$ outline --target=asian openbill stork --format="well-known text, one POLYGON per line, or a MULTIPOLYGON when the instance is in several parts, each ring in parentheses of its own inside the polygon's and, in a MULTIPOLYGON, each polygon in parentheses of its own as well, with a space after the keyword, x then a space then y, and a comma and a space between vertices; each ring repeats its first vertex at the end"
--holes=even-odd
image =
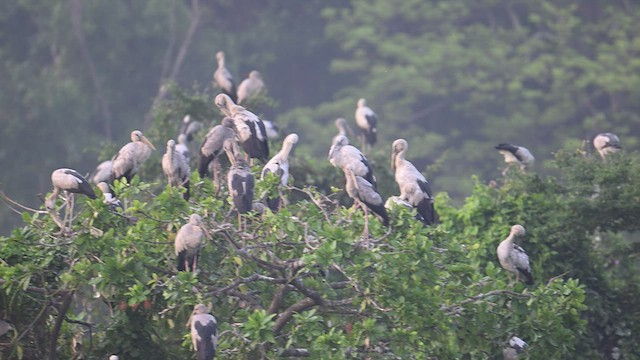
POLYGON ((100 163, 96 168, 93 173, 91 177, 91 182, 95 184, 102 182, 110 182, 111 178, 112 164, 112 160, 107 160, 100 163))
POLYGON ((265 85, 261 75, 258 71, 254 70, 249 73, 247 78, 242 81, 238 87, 237 92, 237 104, 243 104, 248 99, 259 94, 265 90, 265 85))
POLYGON ((130 183, 132 179, 139 169, 142 164, 150 155, 155 148, 151 142, 144 136, 142 132, 138 130, 134 130, 131 134, 131 141, 122 147, 112 160, 111 182, 117 179, 125 178, 130 183))
POLYGON ((360 98, 357 103, 357 108, 355 114, 356 124, 360 129, 362 134, 361 137, 361 146, 364 152, 365 151, 376 143, 377 139, 377 116, 373 110, 367 106, 365 98, 360 98))
POLYGON ((186 190, 183 196, 185 200, 189 200, 190 171, 190 167, 187 160, 183 155, 176 150, 176 145, 174 140, 171 139, 167 141, 166 151, 162 158, 162 167, 164 175, 165 175, 170 186, 175 187, 183 186, 186 190))
POLYGON ((218 66, 214 73, 214 77, 213 79, 216 85, 235 102, 237 101, 237 96, 235 83, 232 76, 230 72, 225 65, 225 53, 222 51, 218 51, 216 55, 217 62, 218 66))
POLYGON ((279 129, 278 125, 275 122, 267 120, 262 120, 265 126, 266 134, 268 139, 274 139, 278 137, 279 135, 278 133, 279 129))
POLYGON ((512 285, 511 273, 515 273, 517 282, 522 276, 522 278, 528 286, 533 284, 533 280, 528 256, 523 248, 514 243, 514 239, 523 237, 525 234, 525 228, 521 225, 517 224, 512 226, 508 237, 500 243, 497 249, 497 255, 500 263, 503 268, 508 271, 509 282, 512 285))
POLYGON ((503 349, 503 360, 518 360, 518 355, 525 351, 525 350, 529 345, 523 340, 516 336, 512 336, 508 342, 508 346, 503 349))
POLYGON ((349 142, 346 136, 336 136, 333 141, 332 145, 329 152, 328 159, 333 166, 338 167, 345 171, 345 168, 349 168, 354 174, 354 175, 362 177, 370 183, 371 183, 375 189, 377 185, 375 176, 373 175, 373 171, 368 161, 361 151, 349 144, 349 142))
POLYGON ((335 125, 338 130, 338 134, 332 139, 332 144, 338 136, 342 136, 347 137, 351 132, 351 130, 347 122, 344 118, 340 117, 335 120, 335 125))
POLYGON ((229 192, 233 200, 234 205, 238 212, 238 223, 241 227, 241 214, 251 211, 254 193, 254 177, 246 160, 240 155, 237 143, 232 139, 227 139, 224 143, 224 149, 228 157, 232 164, 227 174, 228 186, 229 192))
POLYGON ((203 178, 207 173, 210 165, 213 161, 213 178, 216 191, 219 191, 220 187, 219 177, 220 171, 220 163, 219 157, 224 151, 223 145, 225 140, 230 139, 235 139, 234 121, 229 117, 224 117, 219 125, 217 125, 210 129, 206 135, 200 149, 200 160, 198 170, 200 177, 203 178))
POLYGON ((261 172, 261 179, 263 180, 270 173, 275 174, 279 179, 278 194, 280 195, 276 198, 267 197, 266 201, 269 208, 273 211, 277 211, 281 208, 283 197, 281 190, 287 185, 289 176, 289 164, 288 157, 294 145, 298 142, 299 138, 297 134, 293 133, 287 136, 284 140, 280 151, 270 159, 268 163, 263 168, 261 172))
MULTIPOLYGON (((384 205, 387 210, 391 210, 395 207, 400 206, 404 207, 410 210, 413 210, 414 208, 409 202, 405 200, 398 196, 391 196, 385 201, 385 205, 384 205)), ((424 218, 420 215, 420 213, 416 211, 415 215, 415 219, 423 223, 425 223, 425 222, 424 218)))
POLYGON ((391 169, 395 171, 395 179, 400 191, 400 198, 406 201, 417 210, 425 225, 429 225, 435 223, 436 219, 436 215, 434 207, 434 196, 426 179, 411 162, 405 159, 405 155, 409 145, 405 139, 396 139, 392 145, 391 169))
POLYGON ((382 222, 384 226, 389 226, 389 219, 384 204, 383 199, 372 184, 364 178, 355 174, 349 167, 344 167, 344 171, 346 179, 346 183, 345 187, 347 193, 354 201, 355 208, 360 207, 364 210, 364 218, 365 222, 363 238, 367 239, 369 235, 368 226, 368 211, 369 209, 382 218, 382 222))
POLYGON ((191 115, 188 114, 184 116, 182 121, 183 123, 180 130, 180 134, 185 134, 187 137, 187 142, 191 142, 196 134, 201 130, 203 126, 201 122, 193 119, 191 115))
POLYGON ((229 96, 225 94, 218 94, 215 99, 215 103, 223 114, 233 119, 238 140, 243 149, 249 157, 258 159, 264 163, 266 163, 269 157, 268 139, 266 133, 266 129, 264 124, 258 116, 241 106, 235 104, 229 96))
POLYGON ((602 159, 604 160, 607 155, 614 153, 620 150, 622 147, 618 136, 612 133, 600 133, 594 137, 593 142, 594 147, 598 152, 602 159))
POLYGON ((119 207, 122 208, 122 204, 121 201, 116 198, 113 194, 107 182, 101 182, 97 184, 98 189, 103 193, 104 198, 103 202, 108 205, 111 210, 114 210, 119 207))
POLYGON ((189 217, 189 221, 179 229, 175 239, 175 253, 177 257, 177 267, 178 271, 187 271, 196 272, 197 266, 197 259, 201 249, 204 245, 204 238, 211 239, 211 236, 208 232, 201 217, 197 214, 193 214, 189 217))
POLYGON ((535 158, 528 149, 522 146, 515 145, 507 143, 502 143, 494 147, 504 156, 504 160, 507 164, 507 167, 502 171, 502 175, 505 176, 509 168, 514 165, 518 165, 523 172, 529 167, 533 165, 535 158))
POLYGON ((79 173, 75 170, 67 168, 61 168, 53 171, 51 175, 51 179, 53 187, 53 191, 45 201, 45 206, 56 223, 64 230, 66 226, 66 222, 70 222, 73 216, 74 196, 76 193, 85 195, 91 199, 97 199, 93 189, 86 179, 79 173), (57 198, 61 191, 64 192, 64 198, 67 207, 65 213, 64 221, 61 222, 55 209, 55 203, 57 198))
POLYGON ((195 351, 197 360, 210 360, 214 359, 217 348, 217 323, 215 317, 209 313, 209 310, 205 304, 197 304, 194 308, 189 320, 188 325, 191 331, 191 337, 194 350, 195 351))
POLYGON ((188 144, 187 137, 185 134, 179 134, 177 138, 177 142, 175 148, 175 149, 178 153, 182 154, 187 161, 188 164, 190 160, 190 152, 188 144))

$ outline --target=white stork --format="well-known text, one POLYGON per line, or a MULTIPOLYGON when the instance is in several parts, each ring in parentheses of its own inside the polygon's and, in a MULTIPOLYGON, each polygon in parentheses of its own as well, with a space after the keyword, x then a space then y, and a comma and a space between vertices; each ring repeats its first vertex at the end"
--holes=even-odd
POLYGON ((622 147, 618 136, 612 133, 599 133, 593 140, 593 144, 598 153, 604 161, 607 155, 614 153, 620 150, 622 147))
POLYGON ((191 142, 196 134, 201 130, 203 126, 201 122, 196 120, 192 119, 191 115, 188 114, 183 117, 183 124, 180 131, 181 134, 185 134, 187 137, 187 142, 191 142))
POLYGON ((497 255, 500 263, 503 268, 508 271, 509 280, 511 284, 511 273, 516 273, 516 281, 518 281, 521 275, 527 285, 533 285, 533 280, 529 260, 529 258, 524 249, 514 243, 515 238, 519 238, 525 236, 525 228, 521 225, 517 224, 512 226, 508 237, 500 243, 497 249, 497 255))
POLYGON ((190 170, 188 162, 181 153, 176 151, 176 145, 174 139, 167 140, 167 146, 166 151, 162 158, 162 167, 164 175, 165 175, 170 186, 175 187, 183 186, 186 190, 184 197, 185 200, 189 200, 190 170))
POLYGON ((409 145, 405 139, 396 139, 392 145, 392 152, 391 167, 395 172, 395 179, 399 187, 401 199, 406 201, 417 210, 425 225, 433 224, 436 220, 436 215, 434 207, 434 201, 433 194, 426 179, 416 168, 412 163, 405 159, 405 155, 409 145))
POLYGON ((274 156, 268 162, 263 168, 261 174, 261 179, 264 180, 268 173, 273 173, 280 178, 278 191, 279 193, 279 198, 271 198, 267 197, 266 201, 268 207, 273 211, 280 210, 282 197, 281 189, 287 186, 289 175, 289 166, 288 157, 294 145, 298 142, 299 138, 297 134, 293 133, 287 136, 284 140, 281 150, 274 156))
POLYGON ((131 141, 122 147, 117 154, 113 157, 112 162, 111 183, 114 180, 124 178, 130 183, 132 179, 139 169, 142 164, 150 155, 155 148, 149 140, 144 136, 142 132, 138 130, 134 130, 131 134, 131 141))
POLYGON ((234 205, 238 212, 238 216, 240 220, 240 214, 248 212, 252 209, 252 205, 254 192, 254 177, 248 164, 240 155, 235 141, 231 139, 227 139, 224 143, 224 148, 232 165, 229 170, 227 176, 229 193, 232 197, 234 205))
POLYGON ((208 232, 201 217, 197 214, 192 214, 189 218, 189 222, 182 226, 177 233, 175 240, 175 253, 177 257, 177 267, 178 271, 187 271, 196 272, 197 266, 197 259, 200 251, 204 244, 203 238, 211 239, 211 236, 208 232))
POLYGON ((91 182, 95 184, 102 182, 107 182, 107 183, 111 181, 112 162, 111 160, 107 160, 100 163, 96 168, 93 173, 91 177, 91 182))
POLYGON ((203 304, 199 304, 195 306, 188 323, 190 330, 193 347, 196 354, 197 360, 210 360, 214 359, 217 348, 217 323, 215 317, 209 313, 207 306, 203 304))
POLYGON ((240 144, 249 157, 259 159, 265 164, 269 157, 268 139, 266 133, 266 129, 264 124, 259 117, 250 111, 239 105, 234 104, 231 98, 225 94, 218 94, 215 99, 215 103, 219 108, 223 114, 233 119, 236 132, 240 144))
POLYGON ((188 164, 190 160, 190 152, 188 144, 187 136, 184 134, 179 134, 177 140, 176 146, 175 149, 178 153, 182 154, 187 161, 188 164))
POLYGON ((509 168, 514 165, 518 165, 523 172, 529 167, 533 165, 535 158, 528 149, 522 146, 515 145, 507 143, 502 143, 494 147, 504 156, 504 160, 507 164, 507 167, 503 170, 502 175, 505 176, 509 168))
POLYGON ((384 204, 383 199, 372 184, 364 178, 355 174, 348 166, 343 169, 346 179, 346 184, 345 186, 347 194, 354 200, 355 207, 361 207, 365 213, 364 238, 368 238, 368 209, 369 209, 382 218, 382 222, 384 226, 389 226, 389 219, 384 204))
POLYGON ((509 345, 503 349, 503 360, 518 360, 518 355, 525 351, 525 350, 529 345, 523 340, 516 336, 512 336, 508 342, 509 345))
POLYGON ((206 135, 200 149, 200 160, 198 170, 201 178, 204 178, 208 171, 210 163, 213 162, 213 175, 216 191, 220 189, 219 176, 220 168, 219 157, 223 151, 223 145, 225 140, 230 139, 235 139, 235 133, 233 120, 229 117, 224 117, 219 125, 217 125, 210 129, 206 135))
POLYGON ((368 161, 361 151, 349 144, 347 137, 343 136, 336 136, 333 141, 332 145, 329 152, 328 159, 333 166, 341 168, 344 172, 347 167, 354 173, 354 175, 362 177, 370 183, 371 183, 375 189, 377 185, 375 176, 373 175, 373 171, 368 161))
POLYGON ((214 73, 214 77, 213 79, 216 85, 235 102, 237 101, 236 87, 232 76, 230 72, 225 65, 225 53, 222 51, 218 51, 216 55, 217 62, 218 66, 214 73))
POLYGON ((119 207, 122 208, 122 204, 113 194, 107 182, 101 182, 97 184, 97 186, 102 193, 104 198, 103 202, 108 205, 110 209, 114 210, 119 207))
POLYGON ((361 144, 363 151, 375 144, 377 140, 377 116, 373 110, 367 106, 365 98, 360 98, 357 103, 357 108, 355 114, 356 123, 362 132, 361 138, 362 140, 361 144))
POLYGON ((83 176, 75 170, 66 168, 61 168, 53 171, 51 175, 51 179, 53 187, 53 191, 45 202, 45 206, 50 213, 54 221, 64 230, 66 221, 71 221, 73 215, 74 199, 74 194, 76 193, 85 195, 91 199, 96 199, 95 193, 91 186, 83 176), (61 222, 58 217, 57 212, 55 212, 55 206, 56 198, 63 190, 65 200, 67 207, 65 214, 65 221, 61 222))
POLYGON ((237 103, 242 104, 248 99, 259 94, 265 90, 265 85, 261 75, 258 71, 254 70, 249 73, 249 77, 243 80, 238 87, 237 94, 237 103))

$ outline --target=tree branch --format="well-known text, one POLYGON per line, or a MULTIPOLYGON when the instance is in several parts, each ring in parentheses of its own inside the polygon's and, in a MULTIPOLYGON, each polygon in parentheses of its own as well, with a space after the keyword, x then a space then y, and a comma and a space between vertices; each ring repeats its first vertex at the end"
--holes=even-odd
POLYGON ((486 293, 482 293, 468 298, 456 304, 447 306, 448 305, 442 305, 440 309, 448 315, 450 315, 458 313, 461 307, 467 304, 475 302, 491 296, 502 295, 506 295, 521 298, 532 298, 534 295, 518 293, 510 290, 493 290, 486 293))
POLYGON ((60 310, 57 317, 53 328, 51 333, 49 347, 49 360, 57 360, 57 350, 56 352, 57 345, 57 341, 63 321, 66 317, 66 314, 70 306, 73 296, 73 292, 71 291, 69 292, 65 292, 62 303, 58 310, 60 310))

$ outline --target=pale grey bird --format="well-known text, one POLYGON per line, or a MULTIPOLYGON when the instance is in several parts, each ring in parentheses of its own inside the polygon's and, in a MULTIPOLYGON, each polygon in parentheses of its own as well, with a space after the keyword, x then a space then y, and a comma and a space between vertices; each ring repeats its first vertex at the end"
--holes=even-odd
POLYGON ((3 320, 0 320, 0 336, 2 336, 8 332, 10 330, 15 330, 13 326, 9 323, 3 320))
POLYGON ((235 139, 236 134, 235 133, 233 120, 229 117, 224 117, 219 125, 217 125, 210 129, 205 138, 200 148, 200 160, 198 170, 200 177, 204 178, 208 171, 210 165, 213 161, 213 177, 216 190, 220 189, 219 175, 220 173, 220 162, 219 157, 224 151, 223 145, 225 140, 230 139, 235 139))
POLYGON ((122 207, 122 203, 114 196, 107 182, 101 182, 97 184, 97 186, 102 193, 104 198, 103 202, 108 205, 110 209, 114 210, 119 207, 121 208, 122 207))
POLYGON ((176 150, 176 145, 174 140, 170 139, 167 143, 166 151, 162 158, 162 167, 164 175, 165 175, 170 186, 175 187, 183 186, 186 190, 184 194, 184 199, 188 201, 189 200, 190 182, 190 167, 187 160, 183 155, 176 150))
POLYGON ((150 155, 155 148, 151 142, 144 136, 142 132, 138 130, 134 130, 131 134, 131 142, 125 144, 113 158, 112 163, 111 182, 117 179, 126 178, 129 183, 137 172, 142 164, 150 155))
POLYGON ((192 344, 198 360, 210 360, 214 359, 217 348, 217 323, 215 317, 209 313, 209 310, 205 304, 199 304, 195 306, 188 323, 191 333, 192 344))
POLYGON ((364 98, 360 98, 357 103, 357 108, 355 114, 356 125, 360 128, 362 141, 361 146, 363 150, 365 150, 373 146, 377 140, 377 123, 378 121, 376 113, 372 109, 368 107, 364 98))
POLYGON ((622 147, 618 136, 612 133, 600 133, 594 137, 593 142, 594 147, 598 152, 602 159, 604 160, 607 155, 614 153, 620 150, 622 147))
POLYGON ((112 162, 111 160, 107 160, 100 163, 96 168, 93 173, 91 177, 91 182, 95 184, 102 182, 107 182, 107 183, 111 181, 112 162))
POLYGON ((269 208, 273 211, 279 210, 281 206, 282 196, 281 189, 287 186, 289 175, 289 164, 288 157, 294 145, 298 142, 299 138, 297 134, 293 133, 288 135, 284 140, 281 150, 268 161, 261 171, 261 179, 264 180, 268 173, 272 173, 279 177, 279 196, 276 198, 267 197, 266 201, 269 208))
POLYGON ((369 209, 382 218, 382 222, 384 226, 389 226, 389 219, 382 198, 373 185, 368 181, 362 177, 354 174, 354 173, 348 166, 343 169, 346 179, 345 189, 347 193, 354 201, 355 208, 361 207, 365 214, 364 238, 368 238, 369 234, 368 227, 368 211, 369 209))
POLYGON ((503 349, 503 360, 518 360, 518 355, 525 351, 525 350, 529 345, 517 336, 512 336, 508 342, 509 345, 503 349))
POLYGON ((373 175, 373 171, 367 159, 360 150, 350 144, 346 136, 336 136, 329 151, 328 159, 333 166, 340 168, 344 171, 348 167, 354 174, 354 175, 362 177, 370 183, 371 183, 375 189, 377 185, 375 176, 373 175))
POLYGON ((532 166, 535 160, 534 156, 531 153, 528 149, 522 146, 515 145, 507 143, 502 143, 494 147, 503 155, 503 156, 507 166, 502 173, 504 177, 510 167, 514 165, 518 165, 523 172, 528 168, 532 166))
POLYGON ((86 179, 79 173, 75 170, 66 168, 61 168, 53 171, 51 175, 51 179, 53 187, 53 191, 44 203, 48 209, 53 209, 57 197, 63 190, 66 202, 72 207, 70 195, 76 193, 85 195, 92 199, 97 199, 93 189, 86 179))
POLYGON ((175 150, 179 153, 183 155, 187 162, 188 164, 190 160, 190 152, 188 144, 187 137, 185 134, 179 134, 178 136, 176 145, 175 150))
POLYGON ((249 157, 258 159, 264 163, 266 163, 269 157, 268 139, 266 133, 266 129, 264 124, 258 116, 241 106, 235 104, 229 96, 225 94, 218 94, 215 99, 215 103, 225 116, 232 117, 238 140, 243 149, 249 157))
MULTIPOLYGON (((384 205, 387 210, 391 210, 395 207, 399 206, 404 207, 410 210, 414 209, 414 207, 407 201, 403 199, 399 196, 391 196, 385 201, 385 205, 384 205)), ((420 215, 420 213, 416 211, 415 218, 417 220, 423 223, 425 223, 425 222, 424 218, 420 215)))
POLYGON ((417 210, 425 225, 429 225, 435 223, 436 219, 436 213, 434 207, 434 197, 428 182, 412 163, 405 159, 405 155, 409 145, 405 139, 396 139, 392 145, 391 169, 395 171, 395 179, 400 191, 400 198, 406 201, 417 210))
POLYGON ((119 360, 119 357, 118 356, 114 354, 115 355, 111 355, 109 358, 109 360, 119 360))
POLYGON ((248 99, 261 93, 266 89, 264 82, 261 75, 258 71, 254 70, 250 72, 248 77, 242 81, 238 87, 237 92, 237 104, 243 104, 248 99))
POLYGON ((268 139, 273 139, 278 138, 279 135, 278 130, 279 132, 279 128, 278 126, 275 122, 267 120, 262 120, 265 126, 266 134, 268 139))
POLYGON ((201 122, 194 119, 191 115, 188 114, 183 117, 183 123, 180 132, 181 134, 185 134, 187 138, 187 142, 191 142, 197 133, 201 130, 203 126, 201 122))
POLYGON ((178 232, 175 239, 175 253, 177 257, 177 267, 178 271, 187 271, 196 272, 198 255, 201 249, 204 245, 204 238, 211 239, 211 236, 208 232, 200 215, 196 214, 192 214, 189 219, 189 222, 181 227, 178 232))
POLYGON ((343 136, 348 138, 348 136, 351 132, 351 130, 347 122, 344 118, 340 117, 335 120, 335 125, 338 130, 338 134, 332 138, 332 144, 333 144, 336 138, 340 136, 343 136))
POLYGON ((500 243, 497 249, 497 255, 500 263, 503 268, 508 271, 509 282, 511 283, 511 273, 516 273, 516 282, 522 277, 525 283, 529 285, 533 285, 533 280, 528 256, 523 248, 514 243, 514 239, 523 237, 525 234, 525 228, 521 225, 517 224, 512 226, 508 237, 500 243))
POLYGON ((225 65, 225 53, 222 51, 218 51, 216 55, 217 62, 218 66, 214 74, 214 83, 226 94, 235 102, 237 101, 237 96, 235 83, 232 76, 230 72, 225 65))
POLYGON ((251 211, 254 193, 254 177, 246 160, 240 156, 236 142, 231 139, 227 139, 224 143, 224 148, 227 155, 232 164, 227 174, 228 186, 229 192, 232 197, 234 205, 238 212, 238 215, 244 213, 251 211))

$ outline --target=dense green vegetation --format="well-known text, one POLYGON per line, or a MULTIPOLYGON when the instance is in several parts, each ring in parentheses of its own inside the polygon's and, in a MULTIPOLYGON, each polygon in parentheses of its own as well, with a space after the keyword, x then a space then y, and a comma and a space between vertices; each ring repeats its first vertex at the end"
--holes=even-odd
MULTIPOLYGON (((56 358, 72 358, 72 339, 81 339, 84 359, 103 359, 115 352, 126 358, 189 358, 191 352, 186 321, 194 303, 208 303, 219 321, 221 358, 274 358, 293 349, 306 349, 313 359, 374 358, 499 358, 508 336, 516 334, 532 345, 524 358, 580 359, 609 358, 640 359, 636 338, 640 331, 638 239, 640 187, 638 155, 639 28, 640 7, 628 1, 421 1, 258 1, 254 0, 113 2, 20 0, 0 4, 0 51, 1 187, 10 197, 42 210, 38 196, 51 190, 49 175, 57 167, 72 167, 86 174, 127 141, 130 130, 142 128, 158 148, 175 135, 187 112, 211 126, 221 119, 211 100, 217 91, 211 84, 216 51, 223 49, 237 82, 257 68, 267 82, 269 99, 253 108, 267 119, 276 121, 285 133, 297 132, 301 139, 292 158, 293 187, 287 190, 291 205, 279 213, 247 216, 247 229, 239 231, 225 191, 215 197, 211 181, 192 174, 193 197, 188 203, 160 177, 160 150, 148 160, 135 184, 118 188, 127 211, 117 215, 99 200, 79 199, 73 228, 63 233, 47 214, 27 212, 20 217, 3 208, 1 220, 6 236, 0 238, 0 319, 11 321, 15 329, 0 337, 0 359, 56 358), (371 217, 371 239, 362 239, 363 216, 344 207, 343 175, 325 161, 336 117, 343 116, 352 124, 356 100, 363 96, 380 117, 380 139, 370 155, 384 197, 398 193, 388 166, 391 141, 401 136, 410 142, 408 157, 429 178, 436 193, 440 224, 429 229, 418 225, 406 209, 394 209, 390 230, 371 217), (509 287, 494 250, 515 222, 528 228, 523 246, 531 256, 535 285, 509 287), (215 238, 204 247, 199 274, 175 272, 174 235, 191 213, 201 214, 215 238), (524 176, 515 171, 500 179, 501 158, 492 145, 506 141, 527 146, 537 158, 535 169, 524 176), (603 130, 618 133, 625 149, 605 163, 593 154, 590 139, 603 130)), ((267 180, 256 185, 259 196, 275 185, 267 180)))

